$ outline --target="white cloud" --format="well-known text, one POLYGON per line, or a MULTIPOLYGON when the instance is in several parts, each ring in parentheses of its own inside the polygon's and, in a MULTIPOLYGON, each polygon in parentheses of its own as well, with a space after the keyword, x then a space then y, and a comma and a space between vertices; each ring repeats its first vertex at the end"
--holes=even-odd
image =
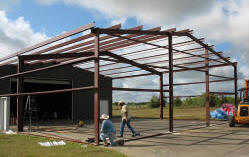
POLYGON ((111 26, 114 25, 120 24, 124 24, 125 23, 127 19, 125 18, 121 18, 119 19, 115 19, 111 21, 111 26))
MULTIPOLYGON (((79 5, 83 7, 101 12, 105 18, 112 19, 113 23, 117 23, 117 19, 126 19, 130 17, 136 18, 136 20, 140 23, 146 24, 150 26, 159 25, 166 27, 174 26, 181 29, 188 28, 195 30, 195 35, 199 36, 201 35, 207 37, 207 42, 218 43, 231 43, 234 47, 229 51, 224 53, 224 55, 228 55, 232 57, 233 61, 237 61, 242 62, 239 66, 238 70, 240 78, 249 77, 248 69, 249 47, 248 40, 249 42, 249 31, 248 27, 249 23, 249 0, 208 0, 210 1, 202 0, 153 0, 155 1, 147 0, 128 0, 124 1, 120 0, 110 0, 106 1, 100 0, 46 0, 46 3, 62 2, 71 5, 79 5)), ((205 74, 200 74, 190 72, 187 74, 176 74, 183 77, 178 78, 176 81, 186 82, 195 79, 200 79, 205 74)), ((232 69, 226 68, 221 71, 216 69, 215 73, 224 74, 233 77, 232 69)), ((227 83, 219 85, 219 90, 223 89, 226 90, 232 90, 232 83, 227 83)), ((181 88, 187 92, 190 87, 194 89, 190 91, 201 91, 201 89, 195 90, 194 86, 189 86, 181 88)), ((121 84, 131 85, 124 80, 123 79, 121 84)))
POLYGON ((137 1, 129 0, 124 1, 122 0, 111 0, 107 1, 97 0, 83 0, 85 1, 77 0, 62 0, 68 4, 72 4, 81 5, 88 8, 95 9, 111 17, 136 17, 140 21, 147 24, 154 23, 162 23, 161 20, 166 21, 179 21, 183 19, 187 16, 193 16, 204 12, 208 12, 210 8, 214 5, 215 0, 211 0, 207 1, 203 0, 187 0, 189 1, 181 0, 176 1, 174 0, 157 0, 153 1, 149 0, 135 0, 137 1))
POLYGON ((24 48, 43 41, 48 38, 45 34, 38 32, 34 32, 29 23, 30 22, 25 21, 23 17, 20 17, 15 20, 12 20, 8 19, 5 12, 0 10, 0 50, 1 52, 0 57, 5 56, 11 53, 13 53, 24 48))
POLYGON ((117 23, 117 19, 122 22, 129 17, 134 17, 143 24, 154 25, 172 26, 174 25, 178 28, 188 28, 196 30, 196 32, 206 36, 209 40, 213 40, 216 42, 229 42, 235 45, 238 51, 242 54, 247 56, 248 52, 249 29, 247 29, 249 22, 249 0, 208 0, 210 1, 202 0, 177 0, 179 1, 171 0, 157 0, 153 1, 149 0, 128 0, 124 1, 120 0, 110 0, 106 1, 100 0, 45 0, 46 1, 36 0, 48 4, 52 4, 56 2, 64 2, 65 4, 76 5, 96 10, 104 14, 106 18, 113 17, 113 23, 117 23))

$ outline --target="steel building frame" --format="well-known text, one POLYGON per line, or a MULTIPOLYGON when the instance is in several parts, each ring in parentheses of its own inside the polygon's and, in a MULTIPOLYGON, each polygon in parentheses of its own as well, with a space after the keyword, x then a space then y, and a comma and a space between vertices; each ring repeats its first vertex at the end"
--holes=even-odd
POLYGON ((94 27, 93 22, 72 31, 40 43, 13 54, 7 56, 0 59, 0 66, 11 64, 17 66, 17 73, 5 76, 1 76, 0 79, 17 78, 17 93, 11 94, 2 94, 1 96, 15 96, 17 99, 17 125, 18 131, 23 131, 23 96, 28 95, 33 95, 50 94, 64 92, 69 92, 83 90, 94 90, 94 109, 95 141, 99 145, 99 128, 100 90, 138 91, 147 92, 160 92, 160 119, 163 119, 163 98, 169 98, 169 131, 173 133, 173 103, 174 97, 193 97, 197 95, 174 96, 173 91, 173 86, 179 86, 197 84, 206 84, 206 126, 210 125, 209 116, 209 94, 234 95, 236 105, 237 101, 237 63, 229 61, 229 58, 224 57, 221 52, 216 52, 212 46, 205 44, 203 38, 197 39, 192 33, 193 31, 189 29, 178 31, 174 28, 162 31, 160 26, 149 30, 143 30, 143 25, 128 29, 122 29, 120 24, 107 28, 102 28, 94 27), (95 72, 93 86, 59 90, 24 93, 23 88, 25 75, 64 66, 69 65, 79 66, 83 69, 95 72), (99 75, 110 77, 114 80, 120 79, 154 75, 159 76, 159 89, 125 88, 112 87, 110 88, 100 87, 99 75), (205 73, 205 81, 180 83, 173 83, 174 75, 172 74, 185 71, 196 71, 205 73), (218 82, 223 82, 226 81, 234 81, 234 93, 222 92, 209 92, 209 83, 218 82), (208 73, 211 68, 232 66, 234 70, 234 77, 227 77, 208 73), (32 70, 24 71, 24 66, 37 64, 38 63, 55 63, 44 67, 32 70), (164 75, 168 75, 168 84, 165 84, 164 75), (214 80, 209 80, 209 76, 222 79, 214 80), (174 43, 175 39, 181 39, 180 42, 174 43), (139 50, 132 49, 140 46, 139 50), (181 50, 184 46, 189 48, 181 50), (123 52, 128 49, 133 51, 123 52), (168 92, 168 97, 163 94, 168 92), (167 42, 160 45, 159 42, 167 42), (168 90, 163 88, 168 86, 168 90), (148 56, 145 55, 153 53, 148 56))

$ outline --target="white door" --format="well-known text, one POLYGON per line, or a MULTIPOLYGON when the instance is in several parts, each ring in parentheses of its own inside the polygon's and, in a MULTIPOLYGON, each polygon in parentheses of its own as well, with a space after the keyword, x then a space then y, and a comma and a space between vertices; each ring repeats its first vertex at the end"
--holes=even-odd
POLYGON ((1 98, 0 99, 0 130, 3 130, 4 128, 4 104, 1 98))
POLYGON ((0 130, 8 130, 9 125, 10 111, 10 98, 8 97, 0 97, 0 130))

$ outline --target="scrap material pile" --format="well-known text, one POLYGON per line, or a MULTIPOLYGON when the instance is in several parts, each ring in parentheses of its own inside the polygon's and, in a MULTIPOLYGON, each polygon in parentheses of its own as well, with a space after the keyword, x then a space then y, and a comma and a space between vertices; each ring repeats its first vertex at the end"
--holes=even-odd
POLYGON ((228 115, 233 115, 233 114, 235 107, 231 104, 223 104, 221 107, 211 112, 210 113, 210 117, 214 119, 228 119, 228 115))

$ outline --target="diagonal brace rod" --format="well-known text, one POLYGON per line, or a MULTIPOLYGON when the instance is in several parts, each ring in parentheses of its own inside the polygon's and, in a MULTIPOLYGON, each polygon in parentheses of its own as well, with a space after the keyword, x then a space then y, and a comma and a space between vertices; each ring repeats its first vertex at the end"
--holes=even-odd
POLYGON ((101 53, 105 53, 104 54, 111 57, 120 61, 134 66, 150 72, 155 74, 160 75, 160 72, 149 67, 149 66, 142 64, 140 64, 124 57, 118 55, 107 51, 105 51, 101 53))

